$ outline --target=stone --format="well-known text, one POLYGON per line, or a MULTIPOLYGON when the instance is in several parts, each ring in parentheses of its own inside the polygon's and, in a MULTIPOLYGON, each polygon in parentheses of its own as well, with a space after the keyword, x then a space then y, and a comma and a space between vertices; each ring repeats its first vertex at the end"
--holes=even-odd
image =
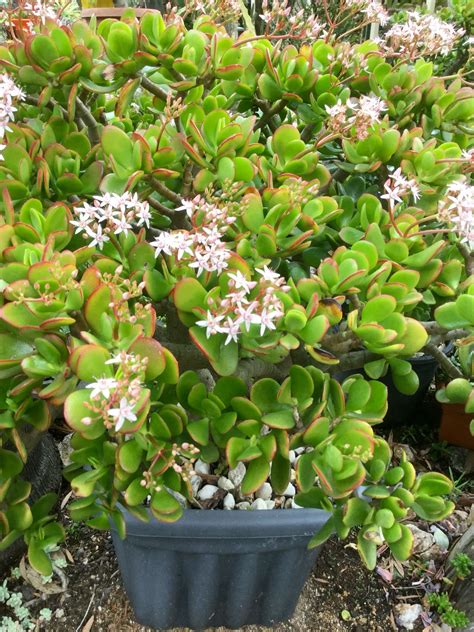
POLYGON ((455 538, 461 536, 466 532, 470 525, 469 515, 468 512, 461 510, 455 510, 451 515, 440 523, 443 528, 451 538, 455 538))
POLYGON ((415 459, 415 454, 412 448, 407 444, 395 444, 393 448, 393 455, 396 460, 400 460, 404 452, 408 461, 413 462, 415 459))
POLYGON ((210 474, 210 464, 206 463, 199 459, 194 463, 194 471, 198 474, 202 474, 206 475, 210 474))
POLYGON ((224 509, 229 510, 231 510, 235 508, 235 500, 234 496, 230 493, 229 493, 224 497, 223 501, 223 505, 224 509))
POLYGON ((215 494, 219 491, 218 487, 214 485, 207 484, 201 489, 199 491, 197 496, 199 500, 209 500, 213 498, 215 494))
POLYGON ((400 603, 395 605, 394 609, 396 621, 398 625, 399 625, 407 630, 413 630, 415 626, 415 623, 423 611, 423 607, 419 604, 414 604, 400 603))
POLYGON ((290 450, 289 453, 289 458, 290 464, 292 464, 293 465, 296 459, 296 454, 295 450, 290 450))
POLYGON ((290 499, 292 500, 291 508, 294 509, 302 509, 303 507, 297 504, 294 499, 290 499))
POLYGON ((266 482, 262 484, 262 486, 256 491, 255 495, 257 499, 269 500, 272 497, 273 491, 271 484, 267 482, 266 482))
POLYGON ((265 502, 268 510, 270 510, 274 509, 276 504, 274 500, 266 500, 265 502))
POLYGON ((230 491, 236 488, 233 482, 229 479, 223 476, 221 476, 218 480, 217 484, 219 488, 220 488, 226 491, 230 491))
POLYGON ((297 448, 293 451, 297 454, 295 455, 300 455, 304 453, 305 451, 305 447, 300 447, 298 448, 297 448))
POLYGON ((434 525, 430 527, 430 531, 432 532, 435 542, 440 548, 441 550, 446 551, 449 549, 449 539, 447 535, 440 529, 434 525))
POLYGON ((201 477, 196 475, 192 475, 191 480, 192 492, 194 497, 197 497, 199 490, 201 487, 203 483, 203 481, 201 477))
POLYGON ((290 482, 287 487, 283 494, 286 497, 291 497, 295 496, 296 492, 296 489, 294 485, 290 482))
POLYGON ((413 548, 413 554, 418 556, 422 559, 427 560, 438 558, 442 553, 441 549, 436 543, 435 539, 432 533, 423 530, 413 524, 406 524, 412 533, 414 539, 413 548))
POLYGON ((246 473, 246 469, 245 465, 240 461, 234 469, 229 470, 228 477, 231 480, 235 487, 239 487, 241 484, 246 473))
POLYGON ((246 510, 250 509, 251 506, 250 502, 246 501, 242 501, 242 502, 237 503, 236 507, 240 510, 246 510))
POLYGON ((251 507, 252 510, 267 510, 267 506, 265 500, 262 499, 262 498, 258 498, 252 502, 251 507))
POLYGON ((64 439, 57 444, 58 449, 60 456, 62 462, 65 467, 71 464, 71 455, 73 451, 71 444, 71 439, 73 435, 72 433, 65 435, 64 439))
POLYGON ((293 499, 292 498, 288 498, 285 500, 284 507, 286 509, 292 509, 293 501, 293 499))

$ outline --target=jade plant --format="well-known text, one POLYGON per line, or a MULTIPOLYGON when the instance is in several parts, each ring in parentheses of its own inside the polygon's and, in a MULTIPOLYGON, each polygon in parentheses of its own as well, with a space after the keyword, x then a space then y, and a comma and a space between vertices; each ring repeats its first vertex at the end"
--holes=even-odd
MULTIPOLYGON (((418 474, 404 455, 394 460, 390 444, 373 432, 387 412, 387 388, 380 380, 390 371, 397 389, 412 395, 420 385, 409 359, 424 352, 434 356, 452 381, 444 391, 472 404, 472 348, 474 317, 472 185, 474 93, 463 76, 436 77, 432 57, 451 49, 460 33, 445 25, 435 41, 410 45, 407 28, 387 25, 387 38, 350 45, 334 27, 298 15, 285 39, 275 6, 262 35, 254 33, 250 20, 238 38, 204 14, 190 22, 189 14, 148 12, 139 20, 127 11, 121 18, 61 25, 50 16, 0 47, 0 134, 3 141, 0 165, 0 549, 23 536, 33 568, 48 576, 53 570, 51 555, 65 536, 55 517, 53 495, 29 503, 30 485, 21 474, 35 440, 53 424, 65 424, 72 434, 71 464, 64 470, 75 497, 68 507, 73 518, 106 530, 111 520, 125 537, 124 509, 141 519, 178 520, 185 506, 202 506, 193 484, 198 460, 217 478, 239 467, 245 472, 238 488, 242 498, 250 497, 269 481, 275 495, 282 495, 294 480, 296 506, 326 509, 329 521, 311 542, 316 546, 334 533, 344 539, 356 528, 359 553, 368 568, 375 568, 378 547, 385 541, 397 560, 409 557, 413 539, 403 520, 414 513, 427 520, 441 520, 452 511, 450 480, 437 472, 418 474), (464 376, 442 349, 453 340, 467 368, 464 376)), ((370 22, 379 2, 341 2, 338 17, 351 16, 356 4, 370 22)))

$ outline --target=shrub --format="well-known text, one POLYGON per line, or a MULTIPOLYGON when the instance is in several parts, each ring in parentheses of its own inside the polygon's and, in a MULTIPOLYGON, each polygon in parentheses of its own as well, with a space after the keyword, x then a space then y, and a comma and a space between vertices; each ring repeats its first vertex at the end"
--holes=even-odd
MULTIPOLYGON (((122 19, 60 26, 48 18, 30 35, 0 47, 3 151, 0 173, 3 221, 0 230, 2 306, 0 310, 1 459, 0 482, 1 548, 24 536, 32 565, 47 576, 52 570, 50 554, 65 535, 51 513, 55 499, 50 495, 29 506, 30 485, 20 476, 27 457, 26 430, 47 431, 54 416, 63 418, 73 433, 71 464, 64 470, 76 497, 70 515, 94 527, 106 529, 111 519, 124 537, 123 507, 141 519, 177 520, 183 512, 179 497, 192 498, 193 465, 197 457, 223 471, 243 461, 247 466, 241 492, 251 494, 269 477, 275 490, 282 492, 290 481, 289 449, 301 448, 297 466, 298 505, 331 511, 326 527, 313 540, 314 546, 336 532, 342 539, 359 526, 358 547, 365 564, 375 567, 377 546, 385 540, 398 560, 409 557, 413 537, 402 521, 412 510, 424 519, 437 520, 449 515, 454 505, 443 497, 453 488, 446 476, 431 472, 418 475, 405 457, 393 464, 389 442, 373 433, 387 411, 386 388, 378 379, 390 370, 397 388, 410 395, 419 384, 408 358, 423 352, 432 353, 443 365, 470 413, 474 410, 472 385, 438 348, 445 340, 470 340, 474 319, 472 192, 472 123, 474 96, 461 80, 433 76, 433 62, 419 58, 419 49, 369 41, 353 46, 317 27, 322 39, 301 43, 318 25, 291 33, 294 44, 279 45, 279 35, 244 32, 237 39, 202 14, 189 30, 175 11, 168 16, 148 12, 139 22, 128 12, 122 19), (354 371, 341 385, 334 372, 354 371)), ((455 38, 451 31, 440 44, 436 52, 455 38)))

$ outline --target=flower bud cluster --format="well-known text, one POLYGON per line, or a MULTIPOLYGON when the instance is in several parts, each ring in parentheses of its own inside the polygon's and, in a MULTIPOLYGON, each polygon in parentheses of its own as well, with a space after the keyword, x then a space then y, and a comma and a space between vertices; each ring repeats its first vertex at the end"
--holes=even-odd
POLYGON ((325 35, 324 26, 314 15, 309 14, 303 9, 299 9, 296 13, 292 13, 292 3, 288 0, 263 0, 262 5, 262 14, 259 16, 265 25, 265 30, 267 35, 276 35, 279 33, 285 33, 288 39, 295 39, 303 41, 309 41, 317 39, 325 35))

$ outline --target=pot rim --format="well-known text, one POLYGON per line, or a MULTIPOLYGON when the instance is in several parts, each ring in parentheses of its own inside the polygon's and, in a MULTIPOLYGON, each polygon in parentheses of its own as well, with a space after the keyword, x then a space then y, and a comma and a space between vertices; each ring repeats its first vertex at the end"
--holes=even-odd
MULTIPOLYGON (((140 537, 192 538, 197 539, 233 539, 237 537, 250 538, 307 537, 318 531, 332 514, 320 509, 311 508, 264 510, 227 510, 219 509, 211 510, 185 509, 182 517, 174 522, 168 523, 159 521, 152 516, 150 522, 143 522, 131 514, 121 506, 119 508, 125 519, 127 536, 140 537)), ((111 529, 117 533, 116 528, 111 520, 111 529)))

